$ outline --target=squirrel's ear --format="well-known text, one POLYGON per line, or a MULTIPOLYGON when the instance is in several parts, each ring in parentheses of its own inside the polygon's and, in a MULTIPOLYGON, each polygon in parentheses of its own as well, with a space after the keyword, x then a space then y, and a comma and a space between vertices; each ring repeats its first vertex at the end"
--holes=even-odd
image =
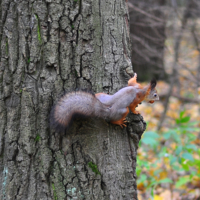
POLYGON ((134 73, 134 77, 129 80, 128 82, 128 86, 134 86, 137 82, 137 73, 134 73))
POLYGON ((152 79, 150 85, 151 83, 151 90, 153 90, 156 86, 157 82, 156 79, 152 79))
POLYGON ((136 80, 137 82, 137 73, 134 73, 134 77, 136 80))

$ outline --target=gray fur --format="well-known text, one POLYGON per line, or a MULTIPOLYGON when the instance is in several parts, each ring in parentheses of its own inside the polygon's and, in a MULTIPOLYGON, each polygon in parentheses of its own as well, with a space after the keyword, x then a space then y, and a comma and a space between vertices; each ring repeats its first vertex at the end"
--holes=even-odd
POLYGON ((115 121, 121 119, 123 114, 126 112, 128 106, 132 103, 136 96, 136 92, 134 87, 133 86, 129 86, 124 88, 123 88, 113 95, 101 95, 101 96, 99 99, 97 95, 97 98, 104 104, 110 106, 110 110, 108 118, 109 118, 109 121, 115 121))
POLYGON ((96 97, 90 93, 82 91, 68 93, 61 98, 54 107, 51 112, 50 122, 52 127, 58 131, 65 129, 69 126, 75 116, 79 115, 81 116, 98 117, 103 118, 109 121, 112 121, 121 119, 123 114, 126 112, 127 108, 136 97, 136 92, 134 87, 131 86, 123 88, 113 95, 102 95, 102 98, 96 97))
POLYGON ((135 100, 137 93, 144 97, 143 100, 158 100, 159 98, 158 96, 154 96, 157 92, 154 87, 147 96, 145 96, 150 85, 143 88, 139 88, 136 86, 131 86, 125 87, 120 90, 113 95, 109 95, 101 93, 94 95, 90 93, 83 91, 72 92, 67 94, 62 97, 54 107, 51 112, 51 116, 50 121, 52 127, 59 131, 67 128, 73 120, 78 114, 79 116, 98 117, 103 118, 109 121, 115 121, 120 120, 127 111, 127 107, 129 107, 131 103, 135 100))

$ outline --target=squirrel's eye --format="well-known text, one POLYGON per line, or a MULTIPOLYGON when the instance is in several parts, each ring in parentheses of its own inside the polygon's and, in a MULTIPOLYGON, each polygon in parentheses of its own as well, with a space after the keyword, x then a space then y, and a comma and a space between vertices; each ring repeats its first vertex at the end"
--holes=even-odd
POLYGON ((157 97, 157 94, 155 92, 154 97, 157 97))

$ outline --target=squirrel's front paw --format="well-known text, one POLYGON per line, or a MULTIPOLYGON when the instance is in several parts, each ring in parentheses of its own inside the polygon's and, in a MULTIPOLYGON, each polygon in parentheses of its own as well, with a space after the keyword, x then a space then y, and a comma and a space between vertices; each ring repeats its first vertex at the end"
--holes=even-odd
POLYGON ((117 121, 111 121, 112 125, 113 124, 119 125, 121 128, 128 126, 124 123, 128 123, 127 122, 126 118, 122 119, 121 119, 117 121))
POLYGON ((139 115, 137 114, 141 114, 139 112, 135 110, 133 113, 139 115))
POLYGON ((125 118, 121 124, 119 124, 121 128, 128 126, 124 123, 127 123, 127 121, 125 118))

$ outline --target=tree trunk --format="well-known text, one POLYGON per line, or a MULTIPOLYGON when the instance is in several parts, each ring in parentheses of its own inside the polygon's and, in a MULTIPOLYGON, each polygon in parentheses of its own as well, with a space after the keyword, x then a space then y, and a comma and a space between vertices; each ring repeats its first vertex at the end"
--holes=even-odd
POLYGON ((0 30, 1 50, 0 81, 0 200, 36 200, 43 199, 72 200, 93 199, 101 200, 111 199, 115 200, 122 199, 137 199, 136 178, 135 171, 137 146, 142 133, 145 128, 145 124, 140 116, 133 115, 129 117, 128 127, 123 129, 98 119, 75 120, 70 129, 64 134, 55 133, 49 126, 49 114, 52 106, 63 93, 78 88, 86 88, 98 92, 103 92, 112 94, 122 87, 127 85, 128 73, 132 74, 130 58, 128 12, 125 0, 110 1, 78 0, 1 0, 1 22, 0 30))
POLYGON ((166 23, 164 9, 166 9, 164 6, 167 0, 129 0, 129 11, 131 24, 130 29, 131 36, 132 42, 132 60, 133 68, 139 73, 138 79, 143 81, 150 80, 154 77, 162 80, 167 78, 164 67, 163 62, 164 57, 165 35, 165 29, 166 23))

